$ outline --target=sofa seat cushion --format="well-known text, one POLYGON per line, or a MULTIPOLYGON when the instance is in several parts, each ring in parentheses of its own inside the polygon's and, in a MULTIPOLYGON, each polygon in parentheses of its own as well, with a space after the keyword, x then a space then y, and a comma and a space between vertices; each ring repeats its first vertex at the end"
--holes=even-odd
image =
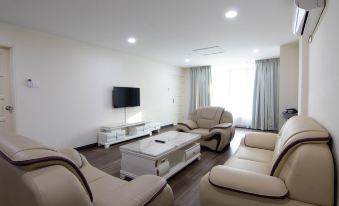
POLYGON ((265 163, 271 163, 272 161, 273 155, 273 151, 262 149, 247 147, 240 146, 235 155, 234 156, 240 159, 255 161, 265 163))
POLYGON ((267 163, 254 161, 245 159, 242 159, 234 156, 230 158, 224 165, 235 168, 240 169, 242 169, 250 171, 269 175, 269 174, 271 170, 271 163, 267 163))
POLYGON ((190 131, 190 133, 199 134, 203 136, 208 135, 210 132, 209 133, 209 129, 198 128, 200 129, 195 129, 190 131))
POLYGON ((112 176, 108 175, 105 176, 100 178, 90 183, 89 184, 91 188, 94 198, 94 203, 98 200, 107 199, 107 197, 109 197, 113 194, 115 190, 126 184, 128 184, 128 182, 112 176))
POLYGON ((109 175, 102 171, 90 165, 86 165, 80 169, 89 184, 99 179, 109 175))

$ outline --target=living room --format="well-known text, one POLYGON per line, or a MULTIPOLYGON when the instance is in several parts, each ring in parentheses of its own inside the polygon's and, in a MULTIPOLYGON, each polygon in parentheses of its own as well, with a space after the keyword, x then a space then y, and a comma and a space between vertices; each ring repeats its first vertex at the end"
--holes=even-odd
MULTIPOLYGON (((333 0, 321 1, 254 1, 176 1, 158 2, 150 0, 141 2, 133 1, 86 1, 0 0, 0 81, 0 120, 1 144, 0 184, 5 186, 0 189, 0 205, 147 205, 289 205, 337 205, 336 167, 338 158, 337 149, 339 134, 336 122, 338 99, 336 92, 339 88, 336 52, 339 48, 335 39, 338 2, 333 0), (287 122, 292 125, 299 121, 314 126, 318 136, 309 135, 304 138, 324 138, 317 144, 304 146, 328 147, 332 155, 328 160, 328 169, 313 172, 313 166, 305 165, 303 176, 313 175, 328 176, 330 180, 317 180, 318 189, 303 182, 291 190, 291 182, 301 177, 286 178, 287 174, 277 162, 276 171, 285 175, 275 174, 275 170, 262 178, 274 177, 283 183, 280 189, 268 191, 255 182, 257 176, 238 176, 228 171, 218 170, 221 165, 231 166, 242 147, 250 145, 259 147, 257 141, 266 143, 265 150, 276 150, 268 133, 279 137, 293 130, 282 126, 287 122), (98 170, 104 181, 108 182, 115 178, 116 187, 108 189, 117 193, 111 196, 97 193, 105 183, 92 184, 93 177, 86 177, 88 171, 76 168, 72 171, 84 188, 91 198, 78 202, 66 195, 59 203, 53 196, 46 195, 46 199, 34 196, 35 189, 30 190, 34 175, 41 170, 41 162, 32 161, 47 156, 69 157, 77 167, 77 161, 71 158, 80 158, 79 168, 87 162, 90 171, 98 170), (37 156, 24 153, 40 147, 53 148, 55 153, 44 153, 37 156), (138 143, 152 144, 146 156, 132 150, 138 143), (224 173, 227 192, 211 183, 219 182, 212 175, 224 173), (158 168, 152 168, 150 173, 142 171, 138 165, 147 165, 150 153, 156 156, 150 160, 158 168), (169 142, 167 134, 176 135, 182 134, 173 149, 165 146, 169 142), (118 194, 138 193, 139 188, 141 193, 128 202, 118 194), (19 192, 20 198, 13 198, 13 193, 20 187, 26 188, 19 192), (133 184, 143 182, 127 189, 121 185, 126 182, 133 184), (322 197, 312 194, 321 189, 327 194, 322 197), (22 142, 22 136, 30 138, 35 143, 22 142), (210 174, 211 185, 203 180, 206 174, 210 174), (153 174, 145 179, 138 180, 140 174, 153 174), (186 152, 186 162, 179 154, 178 150, 186 152), (71 149, 59 154, 65 148, 72 148, 80 152, 81 156, 71 149), (138 156, 146 159, 133 159, 132 153, 138 156), (198 110, 210 106, 212 110, 198 110), (211 122, 201 123, 208 117, 211 122), (21 168, 36 168, 32 171, 21 168), (259 132, 260 136, 250 136, 259 132), (309 191, 304 187, 310 187, 313 191, 309 191), (248 188, 249 182, 255 185, 248 188), (212 196, 206 198, 206 192, 212 196)), ((81 195, 73 192, 72 186, 53 187, 52 194, 67 188, 68 194, 81 195)), ((51 159, 43 168, 58 167, 66 162, 53 164, 51 159)), ((286 163, 293 165, 297 163, 291 159, 298 153, 294 152, 286 163)), ((278 156, 269 159, 269 168, 273 167, 278 156)), ((54 178, 61 181, 72 177, 59 175, 54 178)), ((296 166, 295 171, 304 165, 308 159, 296 166)), ((50 188, 44 181, 41 188, 50 188)), ((268 183, 271 179, 259 179, 268 183)), ((313 144, 318 139, 311 139, 313 144)))

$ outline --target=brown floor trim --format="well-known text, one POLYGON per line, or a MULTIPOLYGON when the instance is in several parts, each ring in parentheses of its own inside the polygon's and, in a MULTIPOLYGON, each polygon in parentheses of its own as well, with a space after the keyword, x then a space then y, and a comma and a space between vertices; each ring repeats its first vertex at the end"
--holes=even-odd
POLYGON ((88 149, 93 148, 98 146, 98 143, 92 143, 94 144, 90 144, 78 147, 74 148, 75 150, 79 151, 88 149))

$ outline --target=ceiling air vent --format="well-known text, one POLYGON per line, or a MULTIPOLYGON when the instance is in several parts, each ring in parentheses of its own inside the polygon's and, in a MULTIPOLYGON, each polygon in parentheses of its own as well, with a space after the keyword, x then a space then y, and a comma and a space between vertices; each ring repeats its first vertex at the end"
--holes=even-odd
POLYGON ((192 50, 195 54, 204 55, 204 56, 213 55, 220 54, 224 53, 224 50, 219 46, 213 46, 211 47, 201 48, 192 50))

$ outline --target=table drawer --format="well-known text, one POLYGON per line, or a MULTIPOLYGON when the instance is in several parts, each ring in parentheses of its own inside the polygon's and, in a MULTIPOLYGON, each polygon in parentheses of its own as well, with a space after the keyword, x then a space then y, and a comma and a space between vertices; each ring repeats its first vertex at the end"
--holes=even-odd
POLYGON ((200 153, 200 145, 201 144, 197 143, 195 144, 191 147, 185 149, 187 150, 183 151, 185 152, 185 157, 186 161, 190 159, 196 155, 200 153))

